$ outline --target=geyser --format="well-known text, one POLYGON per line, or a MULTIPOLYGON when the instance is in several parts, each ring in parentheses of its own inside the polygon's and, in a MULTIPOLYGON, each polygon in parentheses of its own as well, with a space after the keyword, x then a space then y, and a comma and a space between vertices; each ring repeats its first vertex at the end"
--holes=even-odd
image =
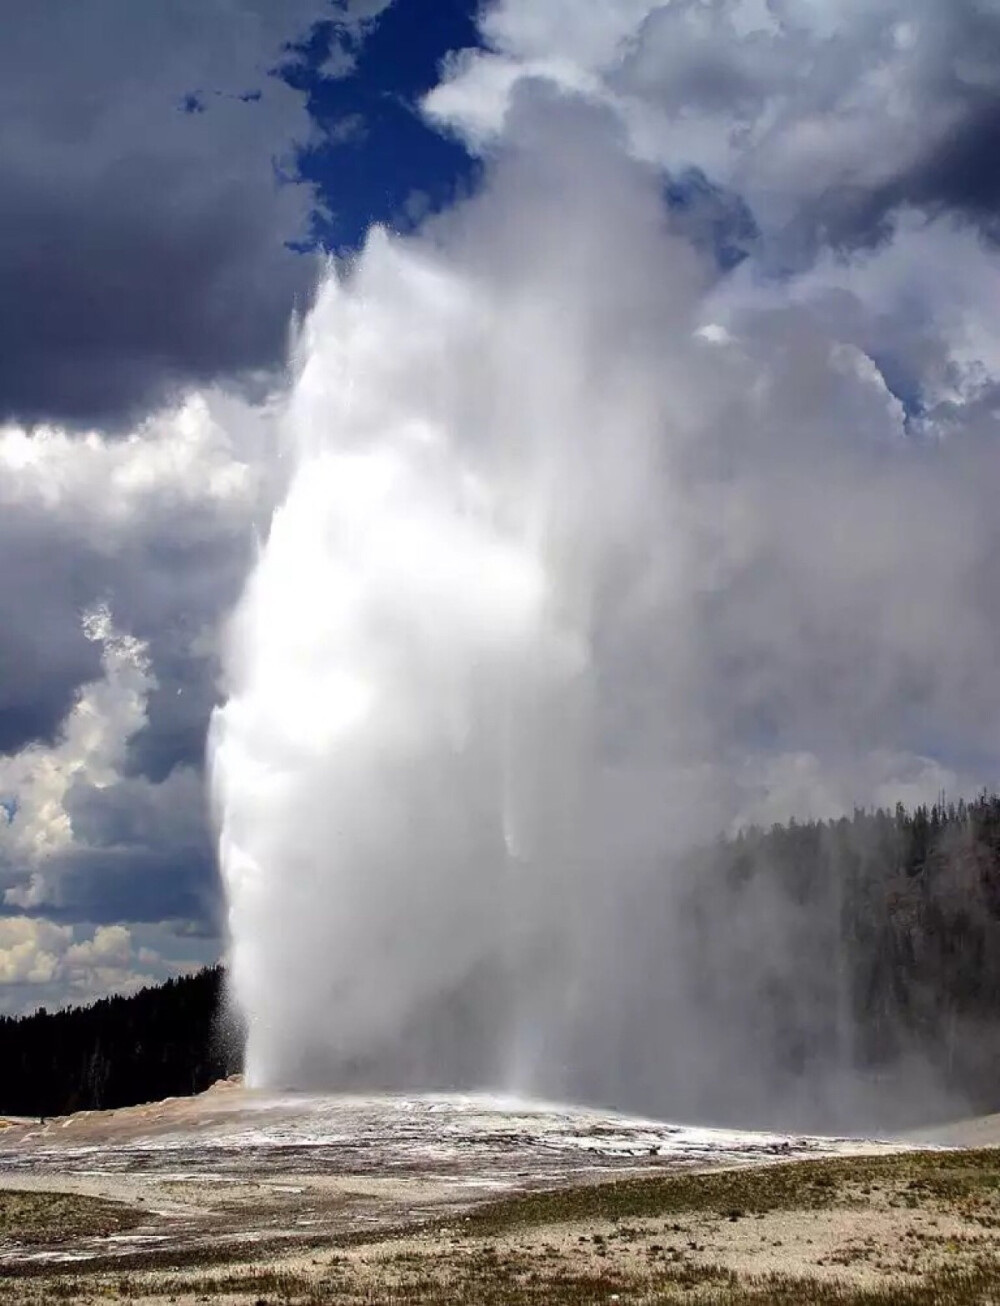
MULTIPOLYGON (((741 894, 739 919, 704 912, 694 932, 672 875, 680 851, 746 821, 837 814, 858 803, 932 798, 968 779, 931 755, 959 726, 986 749, 998 712, 969 686, 990 684, 997 639, 986 614, 998 612, 990 445, 974 425, 955 442, 919 439, 860 340, 865 302, 847 319, 819 273, 804 275, 791 295, 721 271, 714 242, 726 208, 671 210, 660 169, 639 159, 608 112, 529 82, 513 100, 481 190, 405 239, 376 229, 353 264, 332 269, 299 336, 284 413, 283 494, 228 635, 228 700, 212 724, 212 788, 230 916, 232 986, 248 1024, 247 1074, 258 1085, 493 1087, 683 1117, 859 1127, 875 1101, 917 1099, 934 1114, 927 1069, 900 1056, 901 1076, 872 1083, 856 1067, 842 979, 811 941, 836 937, 839 921, 835 885, 816 907, 762 879, 741 894), (801 1030, 830 1028, 829 1046, 798 1038, 801 1030)), ((892 316, 879 300, 870 321, 892 316)))
POLYGON ((603 140, 585 169, 567 158, 558 178, 550 170, 577 121, 572 113, 508 157, 487 193, 422 238, 399 241, 376 230, 353 268, 329 277, 303 333, 286 417, 288 485, 229 635, 232 695, 213 726, 213 772, 222 868, 231 907, 232 983, 249 1020, 248 1073, 255 1082, 304 1082, 391 1059, 410 1080, 550 1087, 540 1066, 562 1064, 574 1034, 593 910, 591 820, 595 773, 595 605, 602 590, 625 607, 649 568, 648 484, 668 376, 639 376, 642 349, 605 354, 607 328, 649 332, 643 317, 671 317, 695 278, 692 254, 669 237, 654 178, 603 140), (650 263, 668 260, 663 277, 624 278, 601 263, 611 230, 649 247, 650 263), (438 1004, 477 982, 488 998, 457 1042, 442 1028, 438 1004), (557 217, 575 191, 581 214, 569 241, 557 217))

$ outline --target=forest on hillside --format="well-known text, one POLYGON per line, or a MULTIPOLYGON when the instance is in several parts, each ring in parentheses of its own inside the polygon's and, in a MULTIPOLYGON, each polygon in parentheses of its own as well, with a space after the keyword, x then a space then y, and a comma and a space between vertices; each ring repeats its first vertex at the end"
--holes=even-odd
POLYGON ((920 1116, 920 1098, 934 1097, 957 1111, 1000 1110, 1000 797, 984 795, 974 801, 855 813, 850 818, 749 829, 690 855, 680 869, 677 913, 685 924, 676 941, 693 1004, 709 1027, 748 1032, 744 1056, 772 1068, 767 1089, 780 1094, 796 1082, 811 1081, 814 1097, 846 1072, 900 1098, 912 1090, 915 1109, 888 1113, 890 1117, 920 1116))
POLYGON ((0 1113, 33 1116, 60 1115, 83 1109, 102 1109, 197 1093, 240 1068, 241 1049, 221 1018, 224 974, 218 966, 125 996, 108 997, 87 1006, 0 1019, 0 1113))
MULTIPOLYGON (((709 1119, 733 1118, 733 1076, 738 1075, 747 1119, 796 1119, 795 1102, 809 1099, 798 1118, 830 1125, 872 1118, 871 1101, 891 1099, 893 1121, 915 1119, 950 1099, 955 1109, 1000 1110, 1000 797, 984 795, 972 802, 856 813, 845 819, 750 828, 686 855, 655 883, 653 902, 645 897, 629 938, 630 962, 639 978, 636 1001, 613 1017, 621 1048, 649 1047, 648 1079, 670 1086, 667 1103, 709 1119), (680 1047, 678 1055, 665 1059, 653 1046, 659 1039, 680 1047)), ((198 1091, 240 1068, 240 1038, 221 1019, 224 973, 216 968, 126 997, 107 998, 91 1006, 0 1021, 0 1113, 48 1115, 84 1108, 106 1108, 198 1091)), ((444 998, 432 1022, 463 1043, 489 1038, 490 977, 444 998)))

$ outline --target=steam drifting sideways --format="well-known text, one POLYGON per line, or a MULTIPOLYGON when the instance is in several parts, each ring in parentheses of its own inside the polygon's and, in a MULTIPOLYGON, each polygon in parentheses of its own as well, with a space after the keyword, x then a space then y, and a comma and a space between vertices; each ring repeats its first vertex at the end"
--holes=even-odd
MULTIPOLYGON (((914 176, 939 145, 933 113, 918 119, 920 59, 943 44, 925 5, 888 5, 876 20, 848 5, 664 4, 578 4, 556 19, 512 0, 486 12, 490 51, 456 61, 424 106, 486 157, 482 188, 406 238, 375 229, 353 264, 332 269, 300 336, 283 416, 287 485, 228 635, 228 700, 212 722, 212 787, 230 912, 232 985, 249 1027, 247 1075, 258 1085, 486 1086, 679 1115, 768 1120, 779 1107, 812 1122, 860 1118, 872 1103, 846 1051, 777 1091, 774 1068, 755 1048, 753 1009, 707 1012, 689 973, 672 867, 688 846, 746 822, 835 815, 856 805, 930 800, 992 781, 1000 714, 994 679, 1000 640, 996 515, 1000 257, 967 216, 918 210, 914 176), (906 152, 888 130, 880 171, 856 131, 873 66, 857 66, 856 45, 906 97, 906 152), (831 79, 824 142, 801 65, 807 54, 831 79), (879 202, 877 236, 859 225, 879 202), (837 225, 837 257, 823 243, 837 225)), ((719 948, 712 965, 802 976, 805 1003, 810 979, 788 903, 759 896, 746 906, 759 949, 719 948)))

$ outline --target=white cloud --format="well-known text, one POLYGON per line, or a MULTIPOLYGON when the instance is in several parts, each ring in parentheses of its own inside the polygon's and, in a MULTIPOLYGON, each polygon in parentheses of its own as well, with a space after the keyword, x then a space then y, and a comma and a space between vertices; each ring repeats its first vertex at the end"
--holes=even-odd
POLYGON ((121 925, 102 926, 89 930, 30 917, 0 917, 0 1011, 15 1014, 57 994, 62 1000, 86 1001, 109 991, 131 992, 163 974, 163 959, 149 948, 136 950, 129 930, 121 925))
POLYGON ((896 368, 898 383, 926 409, 942 403, 962 403, 974 399, 986 383, 1000 380, 1000 317, 997 312, 997 287, 1000 283, 1000 250, 950 214, 933 219, 905 209, 894 217, 888 238, 874 249, 858 251, 850 258, 823 252, 812 267, 795 277, 778 281, 763 276, 751 260, 720 284, 704 310, 709 319, 731 325, 744 313, 781 312, 792 304, 801 305, 833 335, 855 344, 896 368))
POLYGON ((70 944, 74 933, 69 926, 59 926, 47 921, 25 918, 0 918, 0 984, 27 983, 45 984, 54 980, 59 964, 59 960, 70 944))
POLYGON ((426 112, 482 149, 501 138, 519 89, 538 77, 611 110, 623 124, 635 156, 675 170, 695 165, 744 194, 772 239, 796 219, 827 226, 873 223, 863 198, 897 185, 919 196, 946 182, 921 175, 925 166, 975 122, 985 95, 996 93, 996 72, 988 51, 995 34, 995 15, 962 2, 945 11, 930 0, 895 0, 873 7, 854 0, 784 0, 766 5, 760 0, 596 0, 539 5, 530 0, 496 0, 481 19, 490 50, 457 58, 425 102, 426 112))
POLYGON ((15 755, 0 756, 0 793, 4 806, 4 817, 0 821, 0 857, 20 875, 27 874, 29 882, 6 889, 5 902, 21 907, 38 906, 45 896, 45 866, 49 858, 74 848, 74 830, 65 802, 71 788, 79 786, 102 789, 117 783, 129 741, 145 724, 148 693, 156 685, 144 644, 115 630, 108 608, 101 607, 85 612, 82 623, 86 638, 101 645, 102 679, 83 686, 53 745, 31 744, 15 755))
POLYGON ((253 509, 260 484, 260 467, 253 468, 246 459, 255 451, 252 447, 239 453, 234 444, 233 427, 242 421, 244 439, 261 426, 261 415, 224 398, 192 394, 177 408, 153 416, 125 437, 113 438, 97 431, 76 435, 56 427, 25 428, 12 423, 0 428, 0 505, 35 510, 82 526, 92 537, 120 543, 124 534, 141 528, 149 514, 204 505, 215 513, 246 517, 253 509), (228 431, 220 420, 220 412, 227 412, 231 425, 228 431))

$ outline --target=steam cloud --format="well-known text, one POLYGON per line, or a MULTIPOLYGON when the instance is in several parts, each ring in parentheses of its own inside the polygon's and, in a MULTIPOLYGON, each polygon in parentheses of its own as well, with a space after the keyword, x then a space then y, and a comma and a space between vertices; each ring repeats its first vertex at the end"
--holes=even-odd
MULTIPOLYGON (((249 1025, 248 1076, 260 1084, 496 1085, 549 1096, 598 1099, 668 1115, 768 1115, 767 1066, 755 1065, 747 1029, 706 1027, 681 970, 685 921, 671 910, 671 866, 687 846, 748 821, 835 814, 865 803, 930 800, 990 782, 1000 713, 994 682, 1000 636, 995 432, 1000 335, 995 289, 1000 259, 968 214, 913 209, 946 132, 958 132, 967 103, 928 61, 963 56, 965 8, 956 6, 946 42, 928 5, 886 5, 877 19, 849 4, 572 4, 544 7, 510 0, 484 16, 491 51, 455 61, 425 107, 487 154, 482 190, 406 239, 375 229, 354 264, 332 269, 301 335, 284 416, 287 487, 229 632, 229 699, 212 724, 212 777, 232 935, 231 980, 249 1025), (905 104, 867 104, 874 67, 905 104), (859 113, 887 117, 877 150, 859 136, 859 113), (816 68, 829 92, 820 120, 816 68)), ((794 919, 779 902, 756 903, 772 966, 795 966, 794 919)), ((734 948, 718 967, 752 965, 752 949, 734 948)))

